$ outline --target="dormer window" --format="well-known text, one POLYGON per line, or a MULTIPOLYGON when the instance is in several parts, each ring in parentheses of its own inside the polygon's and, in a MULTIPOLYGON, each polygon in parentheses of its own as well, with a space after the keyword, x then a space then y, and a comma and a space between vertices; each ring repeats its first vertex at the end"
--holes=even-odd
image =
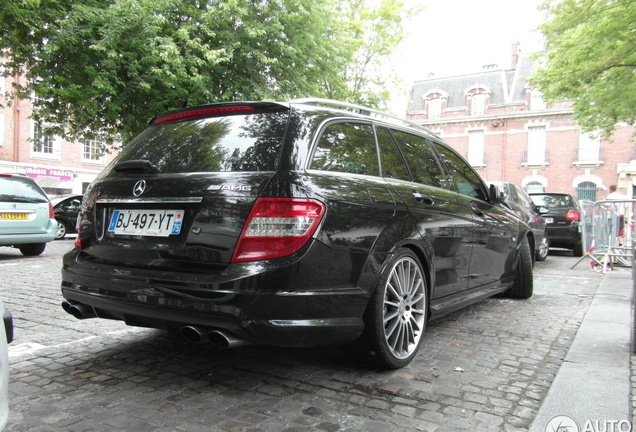
POLYGON ((530 95, 530 109, 533 110, 543 110, 547 108, 547 106, 543 97, 543 94, 537 89, 535 88, 531 90, 530 95))
POLYGON ((478 84, 466 90, 465 92, 467 109, 469 114, 474 116, 477 115, 485 115, 491 93, 490 89, 487 86, 478 84))
POLYGON ((485 108, 486 98, 484 94, 474 94, 471 99, 471 115, 483 115, 485 112, 485 108))
POLYGON ((442 118, 448 96, 447 93, 441 90, 431 90, 424 95, 424 99, 426 112, 428 119, 437 119, 442 118))

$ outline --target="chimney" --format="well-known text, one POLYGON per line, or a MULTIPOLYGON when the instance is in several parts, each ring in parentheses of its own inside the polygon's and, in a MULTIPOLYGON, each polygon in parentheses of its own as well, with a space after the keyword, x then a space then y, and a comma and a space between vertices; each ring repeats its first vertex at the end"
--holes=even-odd
POLYGON ((518 42, 513 42, 511 52, 511 68, 516 68, 518 61, 520 53, 520 43, 518 42))

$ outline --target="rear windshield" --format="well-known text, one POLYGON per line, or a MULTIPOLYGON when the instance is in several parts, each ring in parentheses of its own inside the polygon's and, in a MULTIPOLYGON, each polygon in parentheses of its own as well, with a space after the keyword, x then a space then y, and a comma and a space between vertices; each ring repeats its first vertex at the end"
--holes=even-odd
POLYGON ((572 208, 574 205, 572 197, 568 195, 532 195, 531 197, 533 201, 537 206, 541 206, 549 208, 572 208))
POLYGON ((36 185, 34 181, 27 177, 15 176, 5 177, 0 175, 0 202, 28 202, 39 203, 48 202, 48 198, 38 185, 36 185))
POLYGON ((161 173, 212 172, 235 171, 275 171, 277 167, 289 113, 279 112, 206 118, 150 127, 124 147, 115 163, 131 160, 147 160, 153 163, 161 173))

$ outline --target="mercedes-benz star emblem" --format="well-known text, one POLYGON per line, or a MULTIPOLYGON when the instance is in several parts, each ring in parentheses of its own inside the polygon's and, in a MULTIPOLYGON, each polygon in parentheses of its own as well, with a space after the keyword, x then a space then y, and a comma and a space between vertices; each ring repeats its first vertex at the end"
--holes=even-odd
POLYGON ((144 180, 139 180, 134 186, 133 191, 133 195, 137 197, 143 194, 145 190, 146 186, 146 181, 144 180))

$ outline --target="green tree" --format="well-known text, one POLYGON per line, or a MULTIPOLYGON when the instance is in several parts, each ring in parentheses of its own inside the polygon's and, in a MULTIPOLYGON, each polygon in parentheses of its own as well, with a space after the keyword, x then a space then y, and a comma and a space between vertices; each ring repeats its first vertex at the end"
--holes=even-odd
POLYGON ((571 100, 574 107, 574 118, 584 131, 602 131, 604 136, 608 137, 620 122, 634 124, 636 108, 636 2, 632 0, 548 0, 541 7, 546 12, 547 20, 540 28, 546 40, 546 51, 539 56, 543 65, 534 75, 533 80, 548 102, 571 100))
POLYGON ((69 139, 97 138, 105 142, 127 141, 141 131, 151 117, 166 111, 200 103, 238 100, 283 99, 308 96, 337 98, 356 103, 382 104, 389 96, 377 90, 389 78, 374 68, 403 38, 400 22, 408 13, 401 0, 372 0, 373 7, 366 6, 361 0, 45 0, 0 0, 0 57, 5 57, 5 74, 26 74, 28 85, 13 89, 23 98, 36 94, 34 119, 54 125, 48 130, 69 139))

